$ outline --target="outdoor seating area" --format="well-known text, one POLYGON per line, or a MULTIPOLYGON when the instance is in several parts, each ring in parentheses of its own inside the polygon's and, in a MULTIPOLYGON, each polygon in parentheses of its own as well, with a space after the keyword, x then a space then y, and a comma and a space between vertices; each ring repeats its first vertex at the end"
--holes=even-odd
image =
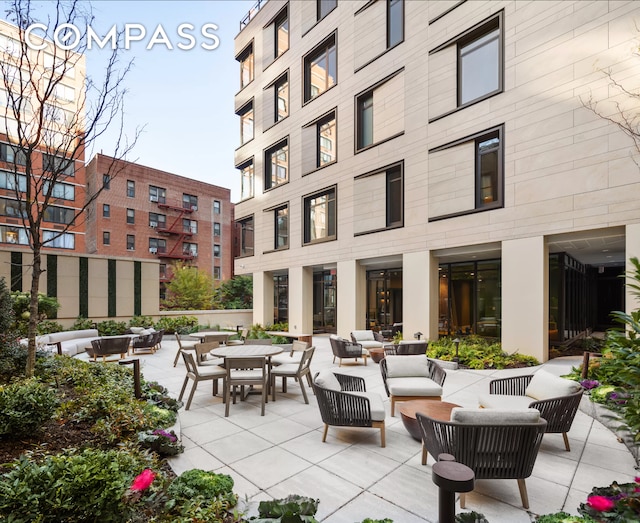
MULTIPOLYGON (((166 340, 153 357, 140 359, 145 378, 161 381, 177 396, 192 381, 188 404, 180 413, 181 435, 186 451, 170 460, 176 473, 196 467, 232 475, 240 499, 247 498, 249 515, 256 515, 258 501, 298 494, 320 499, 317 520, 330 523, 358 521, 373 514, 405 523, 434 522, 438 517, 438 489, 432 480, 433 457, 423 465, 422 443, 414 439, 399 416, 391 416, 391 398, 387 398, 382 368, 394 370, 394 358, 407 362, 423 356, 387 356, 380 364, 335 364, 329 336, 314 336, 310 368, 315 394, 308 394, 305 404, 301 386, 308 378, 288 379, 285 393, 277 377, 269 399, 262 394, 264 382, 254 386, 261 394, 246 394, 251 386, 245 383, 245 400, 239 401, 240 385, 233 405, 232 386, 228 382, 214 395, 210 386, 198 386, 200 381, 226 379, 226 368, 197 366, 195 350, 183 352, 194 361, 186 378, 184 365, 172 366, 178 342, 166 340), (227 404, 221 390, 230 391, 227 404), (205 377, 206 372, 215 370, 215 377, 205 377)), ((451 406, 445 409, 429 409, 433 436, 424 447, 430 455, 445 449, 476 472, 475 490, 459 498, 469 510, 485 513, 489 521, 531 522, 531 514, 543 514, 563 510, 573 514, 592 487, 595 474, 604 486, 612 481, 633 481, 635 461, 626 447, 617 440, 616 435, 579 409, 567 434, 572 450, 565 450, 561 433, 544 432, 548 424, 538 409, 516 408, 531 420, 507 420, 502 409, 478 408, 481 397, 490 395, 490 381, 542 372, 539 367, 500 371, 442 370, 441 398, 451 406), (471 455, 451 442, 457 438, 483 442, 462 447, 476 449, 471 455), (499 457, 501 471, 491 470, 491 454, 499 457), (504 434, 490 438, 497 431, 504 434)), ((555 377, 567 373, 578 360, 553 360, 542 367, 555 377)), ((205 362, 242 346, 217 347, 205 362)), ((252 350, 283 349, 276 345, 266 346, 253 345, 252 350)), ((419 406, 413 413, 414 422, 425 419, 419 406)), ((437 407, 441 402, 437 399, 421 400, 437 407)), ((281 359, 292 357, 287 353, 279 353, 281 359)), ((411 402, 398 403, 401 410, 411 402)), ((262 364, 253 367, 263 373, 262 364)))

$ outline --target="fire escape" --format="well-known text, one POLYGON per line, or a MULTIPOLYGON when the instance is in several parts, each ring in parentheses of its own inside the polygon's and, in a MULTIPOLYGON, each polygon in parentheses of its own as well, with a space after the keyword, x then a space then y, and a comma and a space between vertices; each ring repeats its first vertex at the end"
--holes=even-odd
POLYGON ((177 260, 193 260, 197 254, 183 250, 182 246, 185 239, 191 238, 194 234, 190 227, 185 229, 182 222, 183 217, 191 215, 196 209, 186 204, 181 205, 169 203, 165 201, 157 201, 158 208, 168 211, 177 212, 177 216, 167 216, 167 223, 170 219, 174 219, 169 226, 160 227, 156 228, 159 233, 176 239, 172 247, 168 244, 166 248, 158 248, 157 256, 161 258, 177 260))

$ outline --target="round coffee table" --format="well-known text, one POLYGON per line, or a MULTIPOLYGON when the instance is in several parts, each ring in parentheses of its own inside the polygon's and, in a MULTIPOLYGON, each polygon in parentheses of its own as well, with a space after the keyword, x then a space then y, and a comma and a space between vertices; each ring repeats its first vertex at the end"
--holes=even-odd
POLYGON ((375 363, 379 363, 384 357, 385 356, 384 349, 382 348, 373 348, 368 350, 371 358, 375 363))
POLYGON ((440 421, 449 421, 452 409, 460 405, 447 402, 435 400, 425 400, 413 400, 404 402, 400 405, 399 410, 404 426, 411 436, 418 441, 422 441, 419 425, 416 418, 416 412, 420 413, 440 421))

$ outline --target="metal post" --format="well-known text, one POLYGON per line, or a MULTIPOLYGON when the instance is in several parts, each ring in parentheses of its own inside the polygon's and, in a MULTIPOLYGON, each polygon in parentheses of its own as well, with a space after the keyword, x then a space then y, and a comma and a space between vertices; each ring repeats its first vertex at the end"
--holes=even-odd
POLYGON ((141 385, 140 364, 139 359, 132 359, 130 360, 120 360, 118 363, 121 365, 133 365, 134 389, 134 394, 137 399, 142 398, 141 385))
POLYGON ((453 341, 455 345, 455 356, 452 361, 459 362, 459 345, 461 340, 458 338, 457 338, 453 340, 453 341))
POLYGON ((475 474, 470 468, 460 463, 453 461, 454 457, 447 454, 440 454, 438 457, 438 462, 433 465, 432 470, 432 481, 439 487, 438 504, 439 516, 438 523, 455 523, 455 496, 456 492, 470 492, 474 486, 475 474))

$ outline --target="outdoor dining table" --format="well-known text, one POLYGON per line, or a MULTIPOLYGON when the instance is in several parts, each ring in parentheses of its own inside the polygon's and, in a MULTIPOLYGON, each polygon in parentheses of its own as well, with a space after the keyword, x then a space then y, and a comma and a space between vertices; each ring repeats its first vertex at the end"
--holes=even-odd
POLYGON ((237 333, 234 332, 225 331, 202 331, 198 332, 190 333, 189 336, 199 338, 202 342, 208 336, 215 336, 220 338, 223 343, 227 343, 229 337, 237 333))

